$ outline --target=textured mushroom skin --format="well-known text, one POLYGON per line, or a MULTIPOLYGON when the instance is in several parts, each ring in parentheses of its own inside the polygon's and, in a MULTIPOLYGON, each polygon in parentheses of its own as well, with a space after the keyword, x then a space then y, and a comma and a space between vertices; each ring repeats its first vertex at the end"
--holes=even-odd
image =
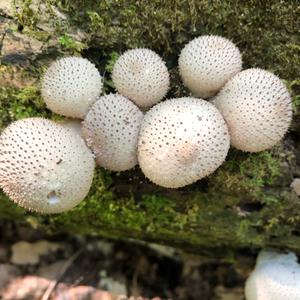
POLYGON ((253 68, 241 72, 232 78, 215 98, 213 102, 220 111, 227 122, 230 134, 231 145, 241 150, 251 152, 257 152, 272 148, 277 143, 281 140, 289 128, 292 118, 292 110, 291 99, 288 90, 279 78, 270 72, 261 69, 253 68))
POLYGON ((82 135, 90 148, 91 148, 96 157, 97 164, 107 169, 114 171, 122 171, 133 168, 137 163, 137 149, 138 135, 140 128, 141 122, 143 118, 143 114, 136 105, 126 98, 118 94, 111 94, 100 97, 92 107, 84 120, 82 130, 82 135))
POLYGON ((228 130, 224 120, 216 108, 210 103, 201 99, 185 97, 184 98, 172 99, 156 105, 147 112, 142 123, 138 146, 138 158, 140 166, 145 175, 153 182, 164 187, 173 188, 181 187, 192 183, 210 174, 218 168, 224 161, 229 148, 229 139, 228 130))
POLYGON ((9 198, 26 209, 43 213, 59 213, 71 209, 84 199, 87 194, 92 183, 94 168, 94 160, 92 154, 85 144, 83 140, 73 129, 69 129, 52 121, 40 118, 29 118, 14 122, 4 130, 0 137, 0 185, 9 198))
POLYGON ((118 92, 133 101, 140 107, 149 107, 160 101, 166 94, 169 88, 169 75, 167 67, 161 57, 153 51, 149 49, 133 49, 125 52, 117 61, 114 67, 112 75, 112 79, 118 92))
POLYGON ((97 97, 100 95, 103 83, 102 84, 102 79, 98 71, 94 65, 86 59, 78 57, 67 57, 54 62, 46 72, 43 78, 42 85, 42 95, 47 106, 51 110, 56 113, 66 116, 83 119, 91 105, 95 102, 97 97))
POLYGON ((81 136, 82 126, 82 120, 76 119, 64 119, 57 122, 57 123, 67 128, 72 130, 80 136, 81 136))
POLYGON ((297 261, 297 256, 293 253, 283 254, 267 251, 262 251, 258 257, 256 265, 254 270, 246 281, 245 292, 246 300, 281 300, 285 299, 290 300, 300 300, 300 267, 297 261))
POLYGON ((181 51, 178 62, 180 74, 184 83, 195 95, 203 98, 207 98, 215 95, 224 85, 228 80, 242 69, 242 61, 239 49, 229 40, 223 37, 210 35, 211 36, 201 36, 190 41, 181 51))

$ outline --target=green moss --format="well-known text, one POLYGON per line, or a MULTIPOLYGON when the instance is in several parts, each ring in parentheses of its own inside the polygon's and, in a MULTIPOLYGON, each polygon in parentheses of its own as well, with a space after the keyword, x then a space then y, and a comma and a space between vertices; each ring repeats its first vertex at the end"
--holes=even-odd
POLYGON ((36 25, 40 17, 32 7, 32 0, 23 0, 21 1, 13 0, 12 3, 15 8, 15 15, 18 19, 19 23, 24 26, 32 27, 36 27, 36 25))
POLYGON ((45 104, 41 98, 40 93, 38 87, 34 86, 28 86, 30 87, 23 88, 17 89, 19 88, 0 87, 0 116, 1 114, 0 123, 0 129, 3 129, 6 125, 15 120, 29 117, 38 116, 36 115, 45 117, 50 115, 45 110, 45 104))
POLYGON ((274 182, 280 174, 280 158, 275 154, 275 150, 271 151, 266 151, 255 154, 244 153, 236 150, 231 150, 225 163, 214 175, 210 185, 211 187, 229 194, 237 194, 246 193, 248 199, 257 200, 261 201, 265 194, 263 190, 264 186, 273 184, 274 182))
POLYGON ((79 52, 86 48, 86 45, 82 43, 75 40, 71 36, 67 34, 64 34, 60 36, 58 40, 59 42, 62 47, 74 52, 75 53, 81 53, 79 52))

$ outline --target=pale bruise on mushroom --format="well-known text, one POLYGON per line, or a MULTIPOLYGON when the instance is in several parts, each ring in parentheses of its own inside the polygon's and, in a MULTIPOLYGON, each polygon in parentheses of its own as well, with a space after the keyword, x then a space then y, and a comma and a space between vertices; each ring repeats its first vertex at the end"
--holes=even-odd
POLYGON ((42 95, 47 106, 50 110, 58 114, 75 118, 84 118, 91 105, 94 103, 101 92, 103 83, 100 75, 94 64, 93 64, 86 59, 78 57, 66 57, 58 60, 51 65, 44 75, 42 82, 42 95))
POLYGON ((47 214, 54 213, 58 213, 69 210, 74 207, 84 199, 88 192, 92 183, 94 169, 95 163, 91 151, 88 149, 83 140, 73 129, 69 129, 52 121, 41 118, 29 118, 14 122, 4 130, 0 137, 0 186, 10 199, 19 205, 29 210, 47 214))
POLYGON ((142 123, 138 146, 138 159, 140 166, 146 177, 158 185, 169 188, 178 188, 192 183, 214 172, 225 160, 229 147, 229 137, 227 127, 223 118, 217 109, 210 103, 204 100, 193 98, 185 97, 181 98, 168 100, 153 107, 147 112, 142 123))
POLYGON ((142 108, 148 108, 162 100, 169 88, 169 75, 168 70, 164 62, 158 54, 156 54, 153 50, 140 48, 142 49, 135 49, 126 51, 116 62, 112 74, 112 79, 117 90, 121 94, 136 103, 136 105, 142 108))
POLYGON ((87 144, 92 150, 95 156, 98 165, 113 171, 124 171, 133 168, 137 163, 137 146, 138 136, 142 119, 143 119, 143 114, 137 106, 128 99, 118 94, 111 94, 100 97, 92 107, 86 117, 83 123, 82 134, 87 144))
POLYGON ((261 251, 257 259, 256 265, 254 270, 246 281, 245 292, 246 300, 300 300, 300 267, 297 261, 297 257, 294 253, 290 252, 286 254, 269 251, 261 251))
POLYGON ((289 128, 292 118, 292 111, 291 98, 287 89, 280 79, 272 73, 261 69, 254 68, 245 70, 236 75, 229 81, 215 98, 213 102, 220 111, 225 119, 229 129, 231 145, 240 150, 250 152, 257 152, 270 149, 282 139, 289 128))
POLYGON ((196 96, 203 98, 207 98, 215 95, 224 85, 227 81, 242 69, 242 59, 239 49, 229 40, 223 37, 210 35, 208 36, 201 36, 190 41, 181 51, 178 62, 180 74, 184 83, 192 92, 196 96))

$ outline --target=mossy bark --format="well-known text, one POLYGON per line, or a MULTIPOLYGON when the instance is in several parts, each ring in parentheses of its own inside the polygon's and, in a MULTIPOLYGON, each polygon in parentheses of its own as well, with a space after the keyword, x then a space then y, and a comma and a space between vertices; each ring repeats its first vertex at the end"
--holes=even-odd
POLYGON ((182 1, 178 0, 158 1, 131 1, 127 0, 111 1, 48 0, 44 1, 24 0, 12 2, 4 1, 0 6, 0 42, 1 56, 0 79, 0 125, 1 129, 14 120, 31 116, 41 116, 57 119, 61 117, 52 114, 46 109, 39 92, 39 80, 47 66, 57 57, 81 54, 94 62, 105 77, 105 92, 114 91, 110 73, 115 59, 127 48, 148 47, 160 53, 167 62, 171 75, 172 86, 168 96, 175 97, 189 94, 178 78, 177 57, 184 44, 194 37, 204 34, 219 34, 231 39, 238 45, 243 54, 244 68, 259 67, 272 71, 284 79, 293 96, 294 118, 291 129, 283 142, 272 150, 256 154, 244 153, 231 149, 226 163, 208 178, 181 189, 171 190, 158 187, 146 180, 138 168, 128 172, 117 174, 97 168, 92 188, 86 200, 70 212, 54 216, 43 216, 26 212, 12 203, 4 194, 0 194, 0 218, 13 219, 36 226, 41 226, 51 232, 69 232, 104 236, 112 238, 130 238, 176 246, 192 252, 229 258, 240 249, 270 246, 286 248, 300 252, 300 199, 290 187, 293 178, 300 176, 299 138, 300 44, 299 30, 300 8, 295 1, 182 1))

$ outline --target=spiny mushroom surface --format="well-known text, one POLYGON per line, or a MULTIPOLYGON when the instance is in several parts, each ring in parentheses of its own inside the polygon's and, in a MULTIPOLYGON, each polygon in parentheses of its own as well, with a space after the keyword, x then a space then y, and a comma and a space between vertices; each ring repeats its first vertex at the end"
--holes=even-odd
POLYGON ((297 258, 295 254, 291 252, 286 254, 282 254, 270 251, 262 251, 258 257, 256 265, 254 270, 246 281, 245 292, 246 300, 300 300, 300 267, 297 261, 297 258))
POLYGON ((218 110, 210 103, 204 100, 193 98, 186 97, 164 101, 151 108, 146 114, 142 123, 138 146, 138 160, 141 168, 145 175, 153 182, 161 186, 169 188, 178 188, 192 183, 210 174, 218 168, 224 161, 229 148, 229 139, 228 130, 224 120, 218 110))
POLYGON ((203 98, 207 98, 215 95, 224 85, 228 80, 242 69, 242 61, 239 49, 229 40, 223 37, 210 35, 208 36, 201 36, 190 41, 181 51, 178 63, 179 63, 179 71, 184 83, 195 95, 203 98))
POLYGON ((291 99, 288 90, 279 78, 270 72, 261 69, 253 68, 241 72, 232 78, 215 98, 213 102, 220 111, 225 119, 229 129, 231 144, 238 149, 250 152, 257 152, 272 148, 277 143, 281 140, 287 131, 290 125, 292 117, 292 110, 291 99))
POLYGON ((151 50, 142 48, 138 49, 129 50, 119 57, 114 66, 112 75, 112 79, 118 92, 136 103, 140 107, 147 108, 159 102, 167 93, 169 86, 169 75, 168 70, 164 62, 158 54, 151 50))
POLYGON ((92 107, 84 120, 82 130, 82 134, 88 145, 92 150, 96 157, 96 160, 99 165, 107 169, 114 171, 123 171, 133 168, 137 163, 137 147, 138 135, 142 119, 143 119, 143 114, 137 106, 128 99, 118 94, 111 94, 100 97, 92 107))
POLYGON ((47 106, 51 110, 56 113, 66 116, 83 119, 91 105, 95 102, 97 97, 100 95, 103 83, 100 74, 94 65, 86 59, 78 57, 66 57, 58 60, 51 65, 44 75, 42 82, 42 95, 47 106))
POLYGON ((84 199, 88 192, 92 183, 93 174, 95 165, 92 153, 87 147, 81 137, 74 131, 47 119, 39 118, 29 118, 14 122, 4 130, 0 137, 0 186, 9 197, 13 201, 26 209, 43 213, 59 213, 71 209, 84 199))

